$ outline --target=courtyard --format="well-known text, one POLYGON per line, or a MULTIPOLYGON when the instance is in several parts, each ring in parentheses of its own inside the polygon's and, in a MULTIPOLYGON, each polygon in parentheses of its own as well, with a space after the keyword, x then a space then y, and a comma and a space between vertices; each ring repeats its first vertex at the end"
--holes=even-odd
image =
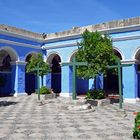
POLYGON ((65 107, 69 98, 59 97, 55 99, 47 100, 42 103, 37 100, 37 95, 33 94, 29 96, 10 97, 6 97, 0 98, 0 140, 129 140, 133 139, 132 135, 132 131, 134 124, 134 117, 133 112, 140 111, 140 103, 132 104, 124 104, 123 107, 126 112, 126 116, 121 115, 118 113, 119 109, 119 104, 112 104, 100 107, 96 107, 91 111, 68 111, 65 107))

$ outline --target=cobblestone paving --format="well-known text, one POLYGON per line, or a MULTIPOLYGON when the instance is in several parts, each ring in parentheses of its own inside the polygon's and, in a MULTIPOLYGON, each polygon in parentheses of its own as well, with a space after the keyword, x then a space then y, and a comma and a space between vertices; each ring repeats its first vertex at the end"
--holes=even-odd
POLYGON ((64 102, 65 98, 59 98, 48 101, 44 104, 40 104, 37 100, 37 95, 32 95, 30 96, 12 97, 8 97, 0 98, 0 140, 129 140, 133 139, 132 136, 132 130, 134 123, 134 117, 133 112, 140 110, 140 103, 134 104, 125 104, 124 107, 126 111, 127 115, 126 117, 117 116, 118 104, 112 105, 108 105, 104 107, 96 107, 94 112, 70 112, 65 109, 64 102))

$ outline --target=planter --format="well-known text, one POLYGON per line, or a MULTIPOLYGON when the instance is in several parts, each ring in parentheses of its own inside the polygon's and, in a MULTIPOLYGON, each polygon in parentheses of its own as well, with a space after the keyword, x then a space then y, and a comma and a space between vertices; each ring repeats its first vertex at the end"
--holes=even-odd
POLYGON ((44 96, 44 100, 52 99, 56 98, 56 94, 54 93, 50 93, 52 94, 45 94, 44 96))
POLYGON ((119 103, 119 95, 108 95, 108 97, 113 105, 114 102, 115 103, 119 103))
POLYGON ((105 106, 110 104, 110 102, 111 104, 110 99, 104 98, 106 99, 87 99, 86 103, 88 103, 92 105, 93 106, 105 106))

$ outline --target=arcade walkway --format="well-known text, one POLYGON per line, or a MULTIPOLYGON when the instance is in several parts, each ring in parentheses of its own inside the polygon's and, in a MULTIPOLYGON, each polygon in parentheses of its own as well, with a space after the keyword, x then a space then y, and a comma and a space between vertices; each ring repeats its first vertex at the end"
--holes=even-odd
POLYGON ((116 111, 119 107, 116 105, 109 105, 104 107, 96 108, 94 112, 79 113, 77 112, 68 112, 63 105, 64 99, 59 97, 59 98, 51 100, 45 104, 40 104, 37 100, 37 95, 30 95, 32 96, 12 97, 8 97, 0 98, 0 140, 128 140, 132 139, 132 130, 133 126, 134 118, 133 112, 139 110, 140 112, 140 104, 131 105, 129 104, 125 104, 125 108, 127 113, 127 117, 122 117, 117 115, 116 111))

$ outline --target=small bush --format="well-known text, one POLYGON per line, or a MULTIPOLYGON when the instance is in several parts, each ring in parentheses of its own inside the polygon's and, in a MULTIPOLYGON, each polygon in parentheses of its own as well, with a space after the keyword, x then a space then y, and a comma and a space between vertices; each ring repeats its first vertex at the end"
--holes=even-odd
POLYGON ((135 116, 136 114, 135 121, 135 122, 133 130, 133 137, 137 139, 140 139, 140 112, 134 112, 135 116))
POLYGON ((51 90, 48 88, 44 86, 43 85, 40 89, 40 94, 51 94, 51 90))
POLYGON ((95 90, 89 90, 87 93, 86 99, 101 99, 105 98, 104 93, 104 91, 102 90, 97 90, 93 89, 95 90))

